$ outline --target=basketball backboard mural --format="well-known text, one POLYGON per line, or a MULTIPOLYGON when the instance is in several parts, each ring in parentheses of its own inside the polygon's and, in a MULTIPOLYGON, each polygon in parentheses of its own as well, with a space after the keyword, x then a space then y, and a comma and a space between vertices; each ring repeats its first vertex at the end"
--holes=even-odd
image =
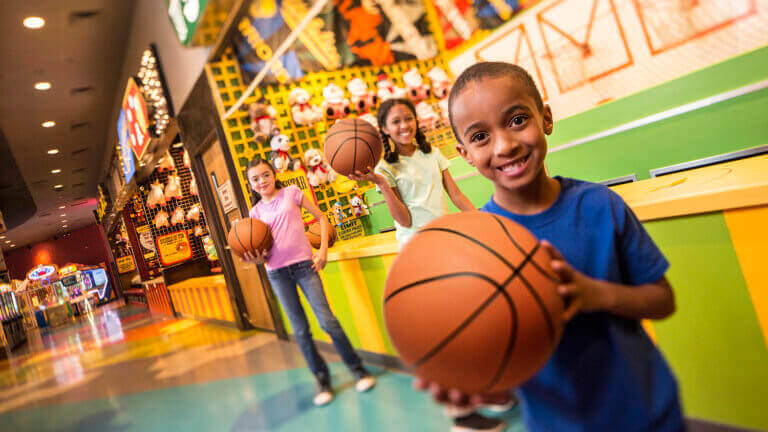
POLYGON ((478 44, 452 60, 449 67, 455 76, 475 62, 496 60, 516 63, 527 69, 539 87, 545 100, 551 105, 556 119, 564 118, 601 104, 659 84, 768 44, 768 0, 545 0, 518 15, 478 44))

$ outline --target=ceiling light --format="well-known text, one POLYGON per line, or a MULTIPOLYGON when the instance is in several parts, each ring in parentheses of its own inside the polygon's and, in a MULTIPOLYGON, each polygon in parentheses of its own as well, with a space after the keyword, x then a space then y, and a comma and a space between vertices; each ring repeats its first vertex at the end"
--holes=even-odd
POLYGON ((45 122, 41 123, 42 127, 47 128, 53 127, 55 126, 55 122, 53 121, 47 121, 45 122))
POLYGON ((45 25, 45 21, 44 19, 40 17, 32 16, 33 17, 28 17, 23 20, 23 25, 28 28, 31 29, 37 29, 41 28, 45 25))
POLYGON ((50 155, 54 155, 60 152, 59 151, 58 149, 51 149, 46 152, 50 155))
POLYGON ((67 207, 64 205, 63 205, 59 207, 59 209, 63 209, 67 207))
POLYGON ((6 240, 5 243, 9 244, 12 242, 10 240, 6 240))
POLYGON ((1 237, 0 235, 0 239, 4 239, 7 237, 3 235, 1 237))
POLYGON ((56 174, 61 173, 61 169, 53 169, 55 170, 51 170, 51 172, 52 174, 56 174))
POLYGON ((64 217, 66 216, 66 214, 62 214, 59 216, 64 217))
POLYGON ((62 225, 63 228, 65 228, 69 226, 65 224, 66 225, 62 225))
POLYGON ((10 247, 15 247, 15 244, 11 244, 10 247))
POLYGON ((63 185, 59 184, 60 185, 55 185, 54 188, 58 189, 63 188, 63 185))
POLYGON ((36 84, 35 82, 34 89, 42 91, 49 90, 52 86, 50 82, 37 82, 36 84))

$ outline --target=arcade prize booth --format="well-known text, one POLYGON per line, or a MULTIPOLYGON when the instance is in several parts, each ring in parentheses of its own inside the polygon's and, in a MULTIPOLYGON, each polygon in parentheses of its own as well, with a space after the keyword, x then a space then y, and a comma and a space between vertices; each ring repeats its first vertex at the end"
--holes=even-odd
POLYGON ((75 317, 90 313, 97 306, 104 303, 110 298, 111 290, 105 269, 99 267, 70 264, 59 269, 56 265, 39 265, 28 272, 24 286, 20 289, 21 306, 27 325, 40 328, 49 327, 56 327, 71 322, 75 317))

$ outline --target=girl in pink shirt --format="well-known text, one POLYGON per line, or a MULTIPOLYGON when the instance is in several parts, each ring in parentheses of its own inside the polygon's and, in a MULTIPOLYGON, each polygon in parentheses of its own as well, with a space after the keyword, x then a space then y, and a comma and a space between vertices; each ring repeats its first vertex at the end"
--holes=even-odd
POLYGON ((328 366, 314 344, 305 312, 300 302, 296 285, 300 287, 323 329, 331 338, 335 347, 350 370, 356 377, 356 389, 360 392, 367 391, 375 385, 375 380, 363 366, 361 360, 352 347, 344 331, 328 305, 321 280, 317 272, 325 267, 330 226, 324 214, 311 199, 307 199, 298 187, 292 185, 285 188, 276 178, 275 170, 269 162, 257 156, 248 164, 246 173, 255 204, 250 211, 250 217, 259 219, 270 228, 274 241, 274 246, 263 254, 246 254, 246 259, 258 264, 266 263, 267 275, 273 290, 283 307, 294 330, 294 335, 305 358, 318 383, 318 391, 314 398, 315 405, 320 406, 328 403, 334 398, 328 366), (300 207, 304 208, 321 223, 321 247, 314 255, 304 230, 300 207))

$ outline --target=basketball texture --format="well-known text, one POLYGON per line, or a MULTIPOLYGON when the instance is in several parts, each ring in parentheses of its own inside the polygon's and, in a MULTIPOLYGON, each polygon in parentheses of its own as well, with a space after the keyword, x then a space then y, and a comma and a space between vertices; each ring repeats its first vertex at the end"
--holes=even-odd
POLYGON ((401 250, 390 269, 386 282, 384 297, 384 313, 387 330, 404 363, 420 378, 438 383, 446 389, 457 389, 468 394, 493 393, 513 388, 530 378, 547 362, 558 342, 562 331, 563 302, 556 290, 557 282, 550 265, 550 258, 537 239, 523 227, 503 217, 481 212, 465 212, 441 217, 424 226, 401 250))
POLYGON ((372 170, 381 158, 383 147, 379 133, 372 125, 365 121, 355 118, 346 118, 336 122, 327 132, 324 143, 324 150, 325 158, 334 170, 345 176, 352 174, 357 170, 363 172, 368 168, 372 170))
POLYGON ((246 252, 253 254, 256 250, 261 252, 271 250, 273 243, 273 238, 271 232, 266 224, 259 220, 254 218, 244 218, 234 222, 228 234, 227 240, 231 250, 241 257, 246 252))
MULTIPOLYGON (((316 221, 309 225, 306 235, 311 245, 315 249, 319 249, 321 245, 321 230, 319 222, 316 221)), ((329 249, 335 243, 336 239, 336 233, 334 227, 330 226, 328 245, 329 249)))

